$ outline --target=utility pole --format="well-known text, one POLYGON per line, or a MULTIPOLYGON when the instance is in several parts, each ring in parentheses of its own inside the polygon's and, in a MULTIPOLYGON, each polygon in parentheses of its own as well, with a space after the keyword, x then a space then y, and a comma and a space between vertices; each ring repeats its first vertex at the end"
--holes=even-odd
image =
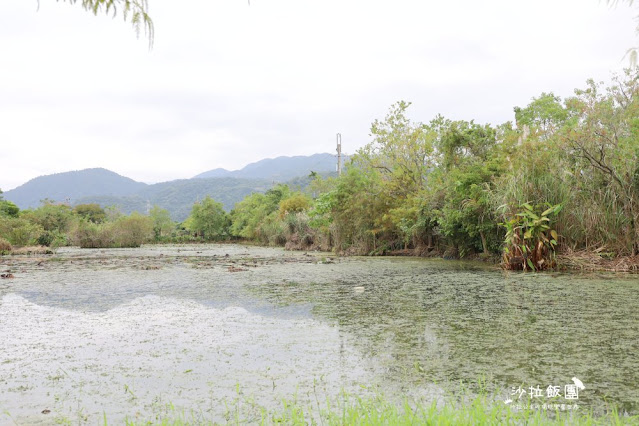
POLYGON ((336 136, 337 142, 337 170, 338 176, 341 176, 342 167, 341 156, 341 146, 342 148, 341 139, 341 134, 337 132, 337 138, 336 136))

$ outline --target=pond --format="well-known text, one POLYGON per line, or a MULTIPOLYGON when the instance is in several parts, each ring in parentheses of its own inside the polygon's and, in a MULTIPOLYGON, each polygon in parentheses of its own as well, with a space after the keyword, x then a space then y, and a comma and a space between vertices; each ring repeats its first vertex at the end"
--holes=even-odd
POLYGON ((580 409, 600 410, 608 402, 633 415, 639 412, 639 279, 633 276, 608 274, 508 273, 486 264, 413 258, 336 258, 326 253, 287 252, 280 249, 229 245, 193 245, 185 246, 145 246, 139 249, 84 250, 64 247, 51 257, 0 257, 0 271, 10 270, 16 278, 0 280, 0 423, 49 424, 53 419, 94 424, 105 417, 112 423, 127 419, 149 421, 183 410, 200 419, 225 421, 233 410, 243 410, 242 416, 258 415, 260 407, 274 409, 287 399, 311 406, 338 396, 341 391, 362 396, 378 392, 423 401, 440 401, 483 387, 500 401, 548 403, 547 387, 558 386, 561 392, 553 401, 580 405, 580 409), (573 376, 586 386, 566 399, 573 376))

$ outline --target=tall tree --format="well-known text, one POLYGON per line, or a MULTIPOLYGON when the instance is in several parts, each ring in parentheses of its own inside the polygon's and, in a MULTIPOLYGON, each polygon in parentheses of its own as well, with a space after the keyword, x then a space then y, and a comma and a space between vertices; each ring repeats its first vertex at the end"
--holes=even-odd
POLYGON ((168 235, 175 227, 174 223, 171 219, 170 214, 167 209, 163 209, 156 205, 155 204, 151 210, 150 209, 149 215, 153 220, 153 228, 156 240, 159 240, 168 235))
POLYGON ((229 234, 230 221, 228 216, 223 209, 223 205, 208 196, 202 202, 194 204, 192 210, 191 214, 187 221, 189 230, 196 233, 205 240, 210 241, 214 240, 218 241, 228 238, 229 234))

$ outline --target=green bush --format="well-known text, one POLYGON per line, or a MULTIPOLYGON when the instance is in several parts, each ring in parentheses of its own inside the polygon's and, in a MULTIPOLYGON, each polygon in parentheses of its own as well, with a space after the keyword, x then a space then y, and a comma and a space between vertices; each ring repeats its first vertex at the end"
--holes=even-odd
POLYGON ((38 237, 44 232, 43 228, 39 225, 32 223, 27 220, 22 218, 6 217, 0 217, 0 238, 3 238, 7 240, 14 246, 26 246, 35 244, 38 237))
POLYGON ((80 217, 85 219, 93 223, 101 223, 105 221, 107 217, 106 211, 97 203, 93 203, 89 204, 81 204, 74 207, 73 212, 80 217))
POLYGON ((206 241, 219 241, 228 239, 230 235, 230 220, 228 215, 224 210, 222 204, 207 196, 202 202, 194 204, 190 215, 186 222, 186 228, 198 237, 206 241))
POLYGON ((9 201, 4 200, 0 200, 0 216, 5 216, 18 217, 19 212, 19 208, 13 203, 9 201))
POLYGON ((134 213, 129 216, 122 216, 114 222, 110 222, 97 224, 85 219, 81 220, 73 232, 72 239, 73 243, 83 248, 120 248, 139 247, 144 243, 150 241, 153 236, 153 221, 150 217, 141 215, 137 213, 134 213))
POLYGON ((12 245, 6 240, 2 238, 0 238, 0 255, 8 254, 12 249, 12 245))
POLYGON ((122 217, 113 223, 107 225, 106 227, 110 232, 113 237, 114 241, 116 247, 139 247, 144 243, 150 241, 153 236, 153 219, 135 212, 130 215, 122 217))
POLYGON ((72 242, 82 248, 103 248, 114 247, 115 245, 113 237, 105 226, 94 223, 83 218, 78 224, 72 234, 72 242))
POLYGON ((67 246, 69 242, 67 235, 57 230, 50 231, 45 231, 38 237, 36 241, 38 245, 50 247, 55 248, 60 247, 67 246))

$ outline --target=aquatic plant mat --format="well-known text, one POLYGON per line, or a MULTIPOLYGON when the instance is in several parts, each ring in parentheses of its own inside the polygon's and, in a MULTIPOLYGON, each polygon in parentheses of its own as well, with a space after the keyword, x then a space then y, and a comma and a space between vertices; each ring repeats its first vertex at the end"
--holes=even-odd
POLYGON ((565 419, 571 424, 591 417, 605 421, 633 421, 639 410, 639 360, 635 355, 639 338, 639 284, 635 276, 603 273, 510 273, 482 263, 410 258, 336 258, 328 253, 287 252, 280 249, 231 245, 178 245, 119 249, 59 249, 55 255, 0 256, 0 272, 14 276, 0 281, 0 424, 107 424, 137 423, 242 423, 393 424, 412 421, 422 423, 435 416, 437 425, 510 422, 521 424, 565 419), (577 399, 570 399, 568 386, 574 386, 573 376, 584 382, 577 399), (561 393, 552 397, 547 396, 549 386, 561 393))

